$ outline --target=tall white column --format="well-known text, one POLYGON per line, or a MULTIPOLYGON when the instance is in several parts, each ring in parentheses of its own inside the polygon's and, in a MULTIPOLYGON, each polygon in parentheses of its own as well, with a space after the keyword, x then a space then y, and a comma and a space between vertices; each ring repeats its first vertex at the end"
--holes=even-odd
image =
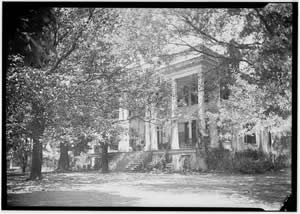
POLYGON ((122 128, 123 129, 121 135, 120 134, 120 139, 121 139, 118 146, 118 150, 121 152, 128 152, 130 149, 130 143, 129 130, 130 126, 129 121, 125 121, 123 120, 127 120, 128 116, 128 110, 121 108, 119 108, 119 115, 120 125, 122 128))
POLYGON ((171 127, 172 125, 171 145, 171 149, 179 149, 179 145, 178 132, 178 125, 177 121, 173 120, 172 123, 171 127))
POLYGON ((151 150, 156 150, 158 149, 157 134, 157 128, 155 124, 151 123, 150 125, 151 133, 151 150))
POLYGON ((156 116, 156 112, 154 107, 152 105, 151 112, 151 119, 152 119, 150 124, 151 134, 151 150, 156 150, 158 149, 157 134, 157 127, 156 123, 157 121, 155 120, 156 116))
POLYGON ((127 120, 129 115, 129 110, 121 108, 119 108, 119 120, 127 120))
POLYGON ((123 121, 121 124, 122 129, 123 127, 123 131, 120 137, 121 139, 118 146, 118 150, 121 152, 128 152, 130 147, 129 138, 129 123, 128 121, 123 121))
POLYGON ((219 76, 221 75, 218 75, 218 79, 214 81, 216 81, 216 88, 212 91, 213 95, 212 101, 216 108, 215 114, 216 114, 214 118, 211 118, 210 125, 211 146, 214 147, 218 147, 219 145, 219 135, 217 123, 217 118, 219 117, 221 104, 220 101, 220 80, 219 76))
POLYGON ((172 90, 172 100, 171 105, 172 117, 176 116, 175 115, 175 112, 177 108, 177 88, 176 79, 172 79, 172 86, 171 84, 172 90))
MULTIPOLYGON (((190 144, 192 141, 192 122, 190 119, 188 122, 188 127, 189 131, 188 135, 189 133, 188 137, 189 135, 189 139, 188 140, 190 144)), ((188 105, 190 106, 192 105, 191 96, 191 88, 189 88, 188 91, 189 96, 188 97, 188 105)))
POLYGON ((123 109, 123 114, 124 120, 127 120, 129 115, 129 110, 125 109, 123 109))
POLYGON ((256 129, 255 132, 256 144, 259 149, 261 147, 260 143, 261 145, 261 130, 260 129, 256 129))
POLYGON ((151 135, 150 130, 150 123, 148 121, 150 118, 150 111, 149 113, 148 109, 146 109, 145 118, 146 119, 145 124, 145 149, 144 147, 145 151, 150 151, 151 149, 151 140, 150 133, 151 135))
POLYGON ((123 109, 121 108, 119 108, 119 120, 123 120, 123 109))
POLYGON ((178 129, 178 121, 174 119, 177 106, 177 90, 176 79, 172 79, 172 104, 171 108, 172 112, 172 116, 171 127, 172 125, 171 132, 171 149, 179 149, 178 129))
POLYGON ((206 130, 205 119, 205 111, 204 94, 204 83, 203 66, 201 66, 199 71, 198 74, 198 114, 200 125, 199 123, 200 132, 203 136, 207 136, 206 130))

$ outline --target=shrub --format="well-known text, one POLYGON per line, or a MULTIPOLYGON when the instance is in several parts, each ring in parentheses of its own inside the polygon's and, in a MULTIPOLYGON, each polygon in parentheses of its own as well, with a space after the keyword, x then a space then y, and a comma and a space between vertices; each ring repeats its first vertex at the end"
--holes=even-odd
POLYGON ((168 163, 172 161, 170 156, 169 156, 167 152, 163 153, 159 158, 155 159, 153 159, 148 165, 147 163, 146 170, 149 171, 156 170, 165 171, 166 169, 167 162, 168 163))
POLYGON ((225 149, 221 146, 217 148, 212 148, 207 151, 207 157, 206 161, 207 161, 208 170, 227 171, 231 171, 232 169, 232 157, 231 152, 225 149))
POLYGON ((274 162, 274 166, 275 170, 280 170, 280 169, 288 167, 290 164, 290 158, 286 155, 283 154, 279 155, 279 156, 275 158, 274 162))
POLYGON ((234 171, 235 171, 248 174, 257 173, 263 173, 270 170, 274 168, 272 161, 268 155, 260 151, 254 150, 247 150, 236 153, 233 159, 233 167, 234 171))
POLYGON ((219 148, 215 148, 207 150, 207 158, 206 158, 208 169, 211 170, 231 172, 236 172, 248 174, 264 173, 272 169, 277 169, 285 167, 287 162, 285 157, 281 157, 276 159, 274 164, 268 154, 266 154, 260 151, 247 149, 247 150, 238 152, 234 154, 220 146, 219 148))

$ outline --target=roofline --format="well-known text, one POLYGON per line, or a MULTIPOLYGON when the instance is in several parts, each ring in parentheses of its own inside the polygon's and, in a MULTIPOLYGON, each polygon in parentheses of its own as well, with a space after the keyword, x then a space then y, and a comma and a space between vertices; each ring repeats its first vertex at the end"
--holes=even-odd
POLYGON ((167 65, 164 67, 157 70, 163 73, 163 74, 167 76, 174 72, 187 68, 196 66, 200 64, 204 64, 217 65, 219 62, 219 60, 217 60, 212 57, 205 55, 200 55, 200 56, 187 60, 170 65, 167 65))
MULTIPOLYGON (((205 54, 202 54, 191 59, 186 60, 176 63, 172 64, 168 64, 160 68, 154 70, 161 72, 165 74, 168 74, 172 72, 169 72, 165 73, 168 69, 176 70, 185 68, 195 66, 201 63, 205 62, 211 65, 215 65, 219 63, 221 58, 225 57, 225 56, 214 51, 213 51, 202 44, 195 46, 195 48, 206 51, 209 55, 205 54), (208 56, 210 55, 214 55, 212 56, 208 56)), ((136 64, 134 67, 128 68, 129 70, 142 69, 144 68, 142 67, 147 67, 151 64, 147 63, 142 63, 144 64, 136 64)), ((194 48, 188 48, 188 49, 177 53, 172 55, 180 55, 187 54, 193 52, 198 52, 192 49, 194 48)))

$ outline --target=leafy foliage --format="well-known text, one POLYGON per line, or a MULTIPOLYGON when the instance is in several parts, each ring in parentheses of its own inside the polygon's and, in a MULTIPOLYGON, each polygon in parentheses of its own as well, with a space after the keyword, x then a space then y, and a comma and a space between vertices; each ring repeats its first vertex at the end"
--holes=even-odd
MULTIPOLYGON (((7 137, 9 148, 19 147, 15 140, 29 137, 37 140, 50 141, 59 146, 58 142, 75 146, 83 142, 82 138, 93 140, 105 146, 112 144, 123 130, 115 116, 119 107, 133 112, 129 119, 139 118, 145 120, 146 111, 157 109, 156 120, 164 123, 170 116, 171 91, 169 82, 163 79, 159 69, 176 57, 181 46, 188 47, 188 51, 217 59, 221 63, 209 72, 213 81, 206 82, 207 90, 214 90, 216 81, 221 84, 221 89, 227 92, 219 112, 209 113, 209 118, 217 118, 219 128, 227 138, 234 130, 254 123, 253 129, 266 128, 273 132, 288 132, 291 128, 291 73, 292 51, 292 4, 278 4, 274 3, 263 8, 243 9, 153 9, 67 8, 21 8, 19 17, 6 14, 6 18, 12 18, 12 23, 8 28, 8 50, 6 84, 7 137), (219 55, 198 44, 204 44, 208 47, 224 54, 219 55)), ((244 132, 250 131, 245 128, 244 132)))

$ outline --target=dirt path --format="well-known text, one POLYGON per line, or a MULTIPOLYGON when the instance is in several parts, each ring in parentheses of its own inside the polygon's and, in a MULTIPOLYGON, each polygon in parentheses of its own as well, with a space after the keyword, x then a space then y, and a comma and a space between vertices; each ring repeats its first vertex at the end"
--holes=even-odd
POLYGON ((136 206, 149 207, 153 206, 174 207, 251 207, 262 208, 268 210, 279 210, 286 195, 291 192, 291 183, 290 172, 286 172, 253 176, 249 175, 200 174, 191 175, 173 174, 126 173, 118 173, 102 174, 95 172, 87 173, 64 173, 58 174, 50 173, 45 175, 43 181, 25 181, 25 177, 19 176, 14 176, 8 177, 8 204, 12 206, 118 206, 136 206))

